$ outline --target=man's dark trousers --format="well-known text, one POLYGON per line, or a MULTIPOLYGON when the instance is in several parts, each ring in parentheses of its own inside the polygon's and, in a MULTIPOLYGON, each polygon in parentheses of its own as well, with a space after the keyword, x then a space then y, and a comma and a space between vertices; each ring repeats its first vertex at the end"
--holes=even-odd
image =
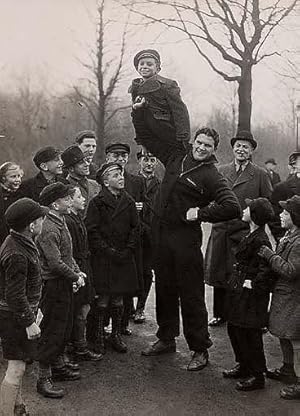
POLYGON ((194 230, 189 224, 183 224, 174 226, 164 226, 160 228, 160 233, 155 265, 156 287, 156 307, 157 321, 159 328, 157 333, 157 337, 162 340, 167 341, 179 336, 180 321, 179 316, 179 298, 182 314, 184 335, 191 351, 204 351, 212 345, 208 331, 208 318, 204 296, 203 267, 203 259, 201 251, 201 232, 197 226, 194 230))

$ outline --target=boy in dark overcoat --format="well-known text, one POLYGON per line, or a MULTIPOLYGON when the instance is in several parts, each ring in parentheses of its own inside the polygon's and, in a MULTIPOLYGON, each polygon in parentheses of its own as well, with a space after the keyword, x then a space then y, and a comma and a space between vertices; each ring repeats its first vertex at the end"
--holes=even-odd
POLYGON ((39 371, 37 390, 40 394, 46 397, 58 398, 63 396, 63 390, 56 391, 53 386, 52 379, 61 381, 66 380, 72 381, 80 378, 79 372, 73 370, 64 362, 63 355, 65 347, 70 338, 72 328, 73 306, 73 291, 84 285, 86 275, 80 270, 73 257, 72 250, 72 240, 65 221, 64 215, 70 213, 71 203, 71 195, 74 191, 70 186, 58 182, 44 187, 40 197, 40 203, 50 208, 43 225, 43 230, 37 241, 40 256, 44 283, 41 304, 41 309, 44 316, 41 325, 42 334, 39 343, 38 351, 39 371))
POLYGON ((45 210, 37 203, 28 198, 22 198, 11 205, 6 211, 5 216, 10 229, 10 234, 5 240, 0 250, 0 334, 2 341, 3 357, 8 360, 7 370, 0 389, 0 414, 5 416, 16 415, 28 415, 22 396, 22 381, 26 366, 26 361, 35 359, 35 341, 40 335, 40 329, 36 322, 42 286, 38 251, 34 241, 35 237, 41 232, 45 210))
POLYGON ((139 220, 134 200, 124 189, 124 179, 122 166, 114 162, 103 164, 97 174, 97 181, 101 183, 102 189, 98 195, 90 202, 87 213, 86 224, 92 258, 92 264, 95 290, 98 297, 97 302, 97 327, 96 352, 105 353, 104 336, 105 319, 109 306, 112 319, 112 333, 110 339, 112 347, 119 352, 127 352, 127 347, 121 338, 121 330, 124 295, 134 295, 138 288, 137 270, 134 253, 139 237, 139 220))
MULTIPOLYGON (((134 58, 134 65, 141 78, 134 79, 129 90, 132 96, 133 108, 144 108, 144 120, 145 126, 149 131, 152 134, 160 140, 174 145, 182 142, 186 148, 190 138, 190 124, 188 111, 186 106, 182 100, 180 94, 180 89, 176 81, 158 75, 161 68, 161 62, 159 53, 155 50, 147 49, 137 53, 134 58)), ((138 133, 136 141, 140 144, 138 133)))
POLYGON ((86 201, 81 192, 80 187, 74 187, 74 192, 71 197, 72 201, 70 213, 65 216, 67 225, 72 238, 73 256, 78 266, 86 274, 85 285, 78 290, 74 295, 73 322, 73 327, 71 340, 74 348, 73 353, 74 358, 79 361, 98 361, 102 359, 102 355, 89 350, 87 346, 86 335, 86 328, 87 316, 90 310, 90 304, 94 297, 94 290, 92 284, 92 274, 90 262, 90 253, 88 245, 87 233, 85 225, 81 214, 85 208, 86 201))
POLYGON ((247 208, 243 212, 242 220, 249 224, 250 232, 242 239, 237 248, 236 255, 236 262, 234 266, 234 272, 229 282, 228 305, 228 333, 235 356, 237 364, 234 368, 223 372, 224 378, 241 378, 246 377, 245 381, 237 382, 236 390, 247 391, 264 388, 264 373, 266 369, 266 363, 263 346, 262 332, 261 328, 267 326, 270 285, 271 281, 268 265, 258 254, 260 248, 264 245, 271 247, 268 237, 265 231, 265 226, 274 214, 271 204, 266 198, 258 198, 253 200, 246 199, 247 208))

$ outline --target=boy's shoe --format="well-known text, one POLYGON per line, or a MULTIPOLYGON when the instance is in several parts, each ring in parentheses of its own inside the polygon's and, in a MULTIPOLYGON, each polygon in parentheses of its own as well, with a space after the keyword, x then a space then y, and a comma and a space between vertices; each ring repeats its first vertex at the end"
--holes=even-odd
POLYGON ((223 318, 219 317, 214 317, 209 321, 208 325, 211 327, 215 327, 223 325, 226 321, 223 318))
POLYGON ((138 310, 135 315, 134 319, 134 323, 139 324, 140 324, 144 323, 146 319, 145 316, 144 311, 142 310, 138 310))
POLYGON ((141 354, 145 356, 154 356, 167 353, 171 353, 176 352, 176 343, 174 339, 169 341, 164 341, 159 339, 158 341, 148 347, 147 349, 142 351, 141 354))
POLYGON ((236 379, 241 378, 245 378, 249 377, 250 374, 249 373, 246 369, 242 368, 240 364, 237 364, 236 366, 231 369, 227 370, 224 370, 223 373, 222 372, 224 378, 236 379))
POLYGON ((297 379, 296 374, 295 374, 293 369, 288 370, 284 365, 281 368, 272 370, 267 370, 266 373, 266 377, 273 380, 278 381, 285 383, 290 384, 296 383, 297 379))
POLYGON ((236 390, 241 391, 251 391, 259 389, 263 389, 265 386, 265 381, 263 376, 261 377, 254 377, 254 376, 244 381, 241 381, 236 384, 236 390))
POLYGON ((53 385, 51 378, 47 378, 43 379, 39 379, 37 382, 37 392, 43 396, 49 398, 54 398, 58 399, 63 397, 64 395, 64 390, 58 388, 53 385))
POLYGON ((127 346, 121 338, 119 334, 112 334, 110 338, 110 343, 113 349, 118 352, 121 353, 126 353, 127 351, 127 346))
POLYGON ((65 366, 61 368, 52 368, 52 377, 54 381, 75 381, 80 379, 81 377, 80 372, 78 371, 73 371, 65 366))
POLYGON ((22 404, 16 404, 14 408, 14 416, 30 416, 30 413, 27 411, 26 406, 23 402, 22 404))
POLYGON ((187 370, 190 371, 199 371, 206 367, 208 363, 208 352, 206 349, 205 351, 199 352, 196 351, 194 352, 191 360, 187 367, 187 370))
POLYGON ((126 336, 130 336, 132 335, 132 331, 128 328, 130 327, 125 327, 121 329, 121 334, 126 336))
POLYGON ((289 386, 283 388, 280 392, 280 396, 281 398, 289 400, 300 399, 300 383, 296 383, 296 384, 289 386))
POLYGON ((103 356, 101 353, 97 353, 89 350, 89 349, 85 348, 87 349, 80 351, 79 350, 74 352, 74 358, 78 361, 98 361, 102 360, 103 356))

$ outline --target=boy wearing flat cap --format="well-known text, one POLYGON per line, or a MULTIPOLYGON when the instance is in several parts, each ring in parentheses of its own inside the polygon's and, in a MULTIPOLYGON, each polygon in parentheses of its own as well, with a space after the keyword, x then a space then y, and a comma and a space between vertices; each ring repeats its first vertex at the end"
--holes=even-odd
POLYGON ((40 329, 36 321, 42 286, 38 251, 34 241, 36 236, 41 232, 44 218, 46 211, 39 204, 28 198, 22 198, 12 204, 6 211, 5 216, 10 232, 0 249, 0 336, 2 341, 3 357, 8 360, 8 367, 0 388, 0 413, 4 415, 23 415, 27 414, 22 397, 22 380, 25 370, 27 360, 35 359, 35 341, 40 335, 40 329))
POLYGON ((300 399, 300 304, 299 300, 300 286, 300 196, 295 195, 286 201, 279 201, 283 210, 280 216, 282 226, 286 231, 285 235, 281 238, 277 247, 276 252, 272 251, 268 246, 262 246, 259 253, 267 262, 275 279, 275 286, 273 292, 269 316, 269 329, 271 334, 279 338, 283 359, 283 364, 280 368, 267 372, 267 377, 277 381, 296 383, 282 389, 280 393, 281 398, 286 399, 300 399))
MULTIPOLYGON (((137 53, 134 58, 134 65, 141 78, 134 79, 129 90, 132 96, 133 110, 142 112, 145 127, 157 140, 169 142, 170 144, 187 147, 190 137, 190 126, 188 110, 181 98, 180 94, 180 90, 176 81, 158 75, 161 68, 161 62, 159 53, 155 50, 147 49, 137 53)), ((137 143, 140 144, 139 136, 136 132, 137 139, 137 143)))
POLYGON ((123 295, 133 296, 138 288, 137 270, 134 253, 139 237, 139 222, 134 200, 124 189, 124 179, 122 165, 113 162, 103 164, 97 173, 97 181, 101 183, 102 189, 98 195, 90 202, 87 213, 86 224, 90 248, 95 290, 97 295, 97 323, 96 352, 105 354, 104 329, 108 307, 112 318, 112 333, 110 339, 110 343, 115 350, 122 353, 127 352, 127 347, 121 337, 121 332, 123 309, 123 295))
POLYGON ((62 182, 66 182, 63 176, 63 163, 61 157, 61 151, 53 146, 47 146, 38 150, 34 156, 33 161, 35 165, 39 171, 36 175, 28 179, 23 181, 20 188, 20 192, 22 196, 30 198, 36 201, 39 201, 39 196, 42 190, 49 184, 54 183, 58 181, 62 182))
POLYGON ((74 191, 70 186, 57 182, 44 188, 40 196, 40 203, 50 208, 43 225, 43 230, 37 241, 41 261, 42 275, 44 282, 41 309, 44 315, 41 325, 42 334, 39 343, 38 353, 39 369, 39 375, 37 385, 37 391, 45 397, 56 398, 63 397, 63 390, 58 390, 52 385, 52 380, 76 380, 80 378, 79 372, 68 367, 63 358, 64 349, 71 335, 73 310, 73 289, 76 290, 85 284, 85 273, 81 272, 73 257, 71 236, 68 230, 64 216, 70 212, 71 202, 71 195, 74 191))
POLYGON ((246 207, 243 212, 242 220, 249 225, 250 231, 237 246, 236 255, 236 261, 234 265, 234 271, 229 282, 227 319, 228 323, 228 333, 235 356, 237 365, 231 369, 223 372, 223 377, 235 379, 242 378, 246 379, 237 383, 236 389, 240 391, 249 391, 264 388, 264 374, 266 370, 266 363, 263 346, 262 329, 268 322, 268 312, 269 296, 271 284, 269 265, 257 254, 262 246, 272 247, 265 231, 265 224, 269 222, 274 214, 271 203, 265 198, 258 198, 253 200, 245 199, 246 207))

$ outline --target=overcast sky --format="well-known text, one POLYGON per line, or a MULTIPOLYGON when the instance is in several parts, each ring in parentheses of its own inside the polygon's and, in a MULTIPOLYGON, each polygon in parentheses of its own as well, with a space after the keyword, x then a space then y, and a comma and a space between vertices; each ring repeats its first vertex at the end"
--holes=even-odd
MULTIPOLYGON (((87 62, 87 52, 94 43, 95 27, 92 20, 95 15, 95 0, 0 0, 0 49, 1 53, 0 64, 0 89, 6 91, 16 86, 16 79, 20 79, 25 74, 30 75, 34 85, 44 84, 52 92, 59 93, 68 88, 86 75, 76 57, 87 62)), ((155 47, 161 52, 163 65, 162 75, 177 79, 182 89, 182 94, 189 107, 192 117, 200 117, 208 113, 212 105, 222 105, 229 102, 232 89, 220 78, 210 70, 188 42, 177 43, 178 33, 166 33, 161 28, 153 30, 136 31, 137 35, 130 37, 127 52, 127 65, 126 78, 119 88, 125 96, 129 82, 136 74, 131 64, 133 54, 140 49, 146 47, 155 47)), ((253 120, 260 120, 262 116, 269 118, 276 117, 276 120, 285 119, 291 110, 288 100, 288 92, 278 77, 274 75, 272 68, 278 69, 278 63, 274 58, 254 69, 253 120)), ((121 8, 108 11, 121 23, 115 24, 112 31, 107 33, 111 38, 110 48, 112 53, 117 50, 116 39, 119 35, 117 27, 121 28, 126 13, 121 8)), ((296 32, 290 33, 282 30, 277 43, 300 50, 300 34, 296 32)), ((108 0, 110 6, 112 1, 108 0)))

